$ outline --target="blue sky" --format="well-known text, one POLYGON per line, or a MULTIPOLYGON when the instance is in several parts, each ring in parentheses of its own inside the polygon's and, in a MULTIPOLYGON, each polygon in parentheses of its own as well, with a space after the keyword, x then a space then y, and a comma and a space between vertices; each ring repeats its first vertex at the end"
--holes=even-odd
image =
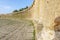
POLYGON ((5 13, 3 14, 11 12, 16 9, 20 9, 26 7, 27 6, 31 6, 31 5, 33 2, 33 0, 0 0, 0 14, 3 13, 5 13))

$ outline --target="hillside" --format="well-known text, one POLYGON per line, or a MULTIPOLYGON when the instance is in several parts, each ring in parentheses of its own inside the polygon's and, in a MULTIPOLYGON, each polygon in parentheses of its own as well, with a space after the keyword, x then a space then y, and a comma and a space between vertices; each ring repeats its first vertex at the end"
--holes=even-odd
POLYGON ((10 14, 1 14, 0 17, 0 40, 35 40, 35 30, 33 20, 31 19, 32 17, 32 12, 31 14, 32 10, 29 10, 33 7, 32 6, 28 8, 21 11, 9 13, 10 14))

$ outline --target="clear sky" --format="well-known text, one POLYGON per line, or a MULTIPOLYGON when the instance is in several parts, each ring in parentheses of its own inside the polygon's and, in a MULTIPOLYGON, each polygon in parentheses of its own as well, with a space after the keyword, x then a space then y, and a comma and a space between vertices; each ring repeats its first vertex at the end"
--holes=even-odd
POLYGON ((31 5, 33 2, 33 0, 0 0, 0 14, 3 13, 5 13, 3 14, 11 12, 16 9, 20 9, 26 7, 27 6, 31 6, 31 5))

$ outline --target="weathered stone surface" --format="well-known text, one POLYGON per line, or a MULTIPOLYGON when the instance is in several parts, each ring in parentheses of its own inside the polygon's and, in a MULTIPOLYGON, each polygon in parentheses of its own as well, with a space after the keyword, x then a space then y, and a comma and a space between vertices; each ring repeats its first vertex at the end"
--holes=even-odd
POLYGON ((27 21, 26 22, 24 21, 19 21, 6 19, 0 19, 0 40, 32 40, 34 35, 33 36, 33 31, 34 29, 32 24, 30 27, 31 22, 27 21))

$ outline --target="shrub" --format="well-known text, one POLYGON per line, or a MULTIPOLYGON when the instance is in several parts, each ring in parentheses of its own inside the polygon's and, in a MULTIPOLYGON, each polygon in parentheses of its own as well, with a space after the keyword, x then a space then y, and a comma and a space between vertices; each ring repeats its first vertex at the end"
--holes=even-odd
POLYGON ((18 12, 18 10, 14 10, 13 12, 18 12))

